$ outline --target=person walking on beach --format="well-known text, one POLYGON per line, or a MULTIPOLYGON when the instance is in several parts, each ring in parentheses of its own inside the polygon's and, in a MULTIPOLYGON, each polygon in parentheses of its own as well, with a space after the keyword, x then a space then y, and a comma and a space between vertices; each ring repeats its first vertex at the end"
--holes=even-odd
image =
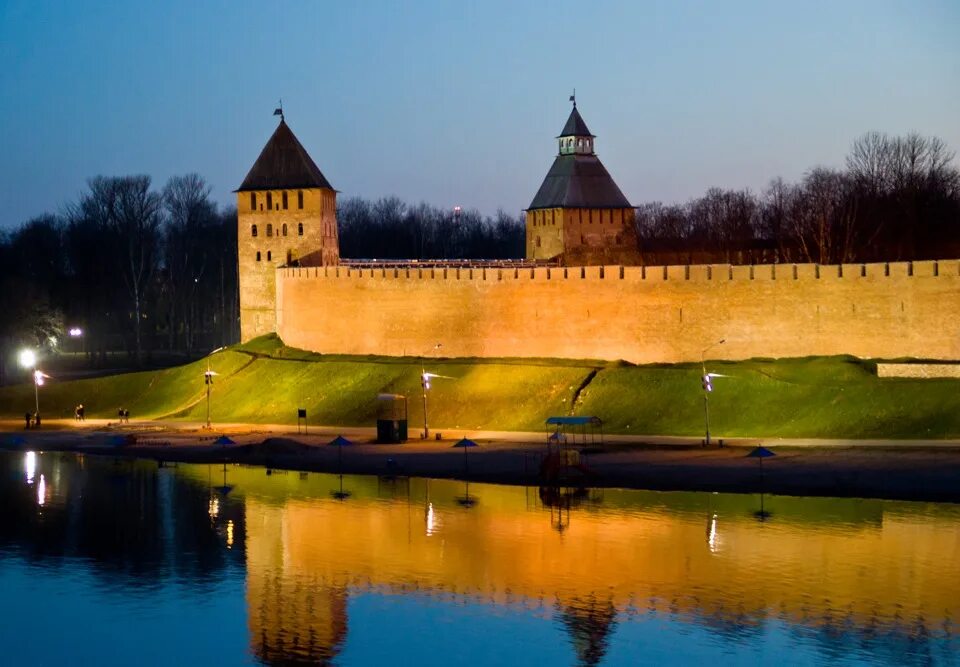
POLYGON ((78 405, 78 412, 79 420, 81 421, 85 421, 85 409, 82 403, 78 405))
POLYGON ((34 424, 35 428, 40 428, 41 424, 41 418, 39 412, 38 412, 34 414, 34 424))
POLYGON ((30 429, 31 425, 31 420, 32 418, 31 413, 27 412, 25 414, 25 429, 30 429))

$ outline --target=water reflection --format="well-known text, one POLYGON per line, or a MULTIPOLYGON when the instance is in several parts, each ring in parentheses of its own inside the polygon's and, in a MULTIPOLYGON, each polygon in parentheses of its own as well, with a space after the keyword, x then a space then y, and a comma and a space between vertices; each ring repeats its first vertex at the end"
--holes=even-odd
MULTIPOLYGON (((39 454, 27 476, 27 459, 0 454, 0 469, 11 482, 0 485, 0 498, 10 517, 0 524, 0 566, 22 561, 72 574, 71 563, 82 561, 105 587, 133 596, 182 584, 201 605, 217 584, 239 569, 243 582, 225 593, 243 602, 249 657, 264 664, 358 662, 361 650, 373 651, 388 626, 412 623, 410 610, 391 612, 397 599, 423 610, 470 606, 473 623, 448 631, 461 643, 485 640, 498 614, 507 614, 515 626, 533 622, 549 623, 579 665, 651 661, 661 640, 667 661, 709 660, 715 651, 749 662, 787 646, 798 661, 919 663, 948 661, 959 648, 953 624, 960 606, 960 510, 957 506, 844 499, 765 498, 764 505, 777 519, 759 526, 754 517, 759 497, 718 494, 662 493, 554 487, 531 489, 475 484, 466 493, 462 482, 419 479, 287 474, 237 466, 158 466, 146 463, 39 454), (350 487, 349 503, 333 499, 342 482, 350 487), (460 500, 472 490, 483 502, 465 508, 460 500)), ((412 655, 424 627, 409 627, 396 651, 412 655)), ((525 641, 511 663, 534 657, 548 644, 525 641)), ((146 623, 143 614, 130 613, 128 623, 146 623)))

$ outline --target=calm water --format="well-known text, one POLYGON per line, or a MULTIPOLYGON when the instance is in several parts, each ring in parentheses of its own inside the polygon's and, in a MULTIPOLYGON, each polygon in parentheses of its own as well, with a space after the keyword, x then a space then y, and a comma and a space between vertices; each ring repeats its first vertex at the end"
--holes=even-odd
POLYGON ((337 476, 206 465, 158 469, 156 464, 51 453, 0 453, 0 641, 4 664, 285 664, 298 661, 343 665, 686 664, 960 664, 960 506, 863 500, 766 497, 762 522, 759 496, 602 490, 576 495, 533 488, 469 485, 455 482, 344 477, 348 499, 337 500, 337 476))

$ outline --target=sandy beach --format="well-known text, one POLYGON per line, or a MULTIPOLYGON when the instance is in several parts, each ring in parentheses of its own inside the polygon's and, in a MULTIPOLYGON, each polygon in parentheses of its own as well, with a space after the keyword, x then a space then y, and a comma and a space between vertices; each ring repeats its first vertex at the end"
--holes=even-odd
POLYGON ((960 441, 885 441, 724 439, 724 446, 703 447, 700 439, 657 436, 605 436, 603 441, 579 442, 569 448, 577 451, 582 468, 563 468, 559 479, 545 479, 540 468, 546 452, 547 433, 503 432, 451 432, 439 429, 443 439, 411 440, 403 444, 376 444, 374 428, 309 427, 306 433, 285 425, 219 424, 208 430, 195 423, 143 421, 120 424, 99 419, 80 422, 62 420, 44 423, 43 428, 27 430, 14 421, 0 422, 0 447, 9 450, 71 451, 105 456, 144 458, 162 462, 235 463, 294 470, 447 478, 533 486, 560 485, 754 493, 760 491, 785 495, 834 496, 960 502, 960 441), (760 443, 777 453, 762 462, 746 455, 760 443), (478 443, 466 452, 452 445, 463 436, 478 443), (327 444, 340 433, 354 444, 340 448, 327 444), (236 444, 220 445, 213 441, 225 434, 236 444))

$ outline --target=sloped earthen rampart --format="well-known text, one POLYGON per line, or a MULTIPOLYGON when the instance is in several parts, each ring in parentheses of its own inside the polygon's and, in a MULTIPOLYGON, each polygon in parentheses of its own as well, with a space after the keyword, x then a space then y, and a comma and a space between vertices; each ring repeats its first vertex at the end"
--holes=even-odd
POLYGON ((288 345, 324 353, 421 356, 441 342, 443 357, 533 357, 622 359, 637 363, 699 361, 703 350, 723 338, 726 343, 710 348, 707 358, 789 357, 850 354, 865 358, 915 357, 950 360, 960 358, 960 260, 903 263, 834 265, 790 264, 745 266, 719 265, 640 267, 494 268, 290 268, 277 270, 277 332, 288 345))

